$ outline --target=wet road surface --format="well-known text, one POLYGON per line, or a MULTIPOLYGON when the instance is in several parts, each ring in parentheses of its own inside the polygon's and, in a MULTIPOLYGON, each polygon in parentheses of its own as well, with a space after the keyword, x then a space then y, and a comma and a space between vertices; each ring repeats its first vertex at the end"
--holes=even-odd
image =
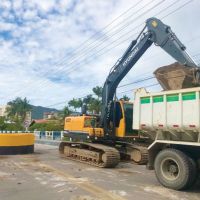
POLYGON ((146 170, 145 166, 140 166, 129 163, 120 163, 116 169, 103 169, 90 166, 77 162, 64 159, 59 155, 57 147, 48 145, 36 144, 35 147, 35 153, 31 155, 3 156, 0 156, 0 200, 134 200, 132 199, 141 200, 153 200, 157 199, 162 200, 200 200, 200 181, 190 190, 183 192, 170 190, 161 186, 156 179, 153 171, 146 170))

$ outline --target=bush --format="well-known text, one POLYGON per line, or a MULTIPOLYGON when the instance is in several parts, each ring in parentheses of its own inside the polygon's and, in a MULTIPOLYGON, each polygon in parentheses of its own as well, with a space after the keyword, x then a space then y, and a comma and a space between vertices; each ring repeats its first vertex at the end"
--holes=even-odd
POLYGON ((5 131, 23 131, 24 129, 24 127, 19 123, 21 122, 18 122, 6 123, 5 119, 6 121, 5 117, 0 117, 0 130, 5 131))
POLYGON ((21 131, 25 130, 23 126, 20 124, 14 123, 10 123, 12 124, 6 124, 6 126, 5 130, 12 131, 21 131))
POLYGON ((42 123, 38 124, 34 124, 30 127, 29 128, 30 131, 35 131, 33 130, 42 131, 62 131, 63 129, 63 125, 56 123, 42 123))

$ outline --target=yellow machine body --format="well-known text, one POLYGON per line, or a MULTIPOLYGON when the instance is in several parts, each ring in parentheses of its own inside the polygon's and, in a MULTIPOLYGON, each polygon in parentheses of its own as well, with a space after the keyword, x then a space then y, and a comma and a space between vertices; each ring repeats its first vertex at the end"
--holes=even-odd
POLYGON ((28 133, 19 133, 15 134, 15 133, 10 134, 6 133, 8 134, 0 134, 0 146, 24 146, 33 145, 34 143, 34 138, 35 140, 34 134, 28 133))
MULTIPOLYGON (((116 110, 114 111, 116 114, 116 119, 115 123, 112 120, 110 123, 112 127, 115 124, 115 136, 119 138, 130 137, 137 137, 138 133, 132 130, 133 104, 133 103, 122 101, 117 101, 116 104, 116 110)), ((104 137, 104 132, 103 128, 98 128, 98 127, 95 116, 88 116, 85 115, 81 116, 70 116, 65 118, 65 122, 64 129, 66 131, 68 131, 74 134, 86 134, 90 136, 100 137, 104 137)))
POLYGON ((9 155, 22 154, 33 153, 34 151, 34 147, 35 137, 33 133, 0 133, 0 155, 9 155))
POLYGON ((115 130, 116 137, 121 138, 133 138, 138 137, 138 132, 133 130, 132 128, 133 116, 133 104, 132 102, 122 101, 122 100, 116 102, 116 109, 114 112, 116 113, 115 130))
POLYGON ((93 127, 92 123, 96 123, 96 118, 93 116, 88 116, 84 115, 82 116, 70 116, 65 118, 64 130, 67 131, 69 131, 75 134, 78 133, 89 134, 87 135, 92 136, 103 137, 104 136, 104 132, 102 128, 96 128, 95 125, 93 127))
POLYGON ((125 116, 123 103, 125 103, 121 101, 117 102, 119 103, 121 111, 121 119, 119 121, 119 126, 116 126, 115 130, 116 136, 117 137, 125 137, 126 127, 126 125, 125 116))

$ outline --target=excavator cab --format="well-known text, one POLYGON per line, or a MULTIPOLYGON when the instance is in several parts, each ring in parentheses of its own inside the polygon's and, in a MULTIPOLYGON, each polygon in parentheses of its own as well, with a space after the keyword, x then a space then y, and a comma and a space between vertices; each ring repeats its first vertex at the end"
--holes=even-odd
POLYGON ((130 137, 138 137, 138 131, 136 131, 132 129, 133 117, 133 104, 134 103, 121 100, 113 103, 112 110, 112 112, 110 124, 116 128, 114 128, 115 136, 119 138, 130 137))

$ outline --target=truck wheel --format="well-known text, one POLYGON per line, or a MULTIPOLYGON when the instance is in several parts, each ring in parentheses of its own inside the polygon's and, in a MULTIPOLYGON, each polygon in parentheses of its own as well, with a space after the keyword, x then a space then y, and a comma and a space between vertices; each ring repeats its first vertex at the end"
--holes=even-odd
POLYGON ((189 188, 193 186, 196 182, 198 177, 198 173, 197 164, 193 158, 189 157, 189 159, 191 163, 191 171, 192 171, 190 180, 187 185, 186 188, 189 188))
POLYGON ((180 190, 188 188, 194 182, 194 178, 196 175, 194 163, 191 158, 190 159, 187 155, 180 151, 175 149, 163 149, 157 156, 154 163, 155 173, 158 180, 163 186, 173 189, 178 190, 180 190))

